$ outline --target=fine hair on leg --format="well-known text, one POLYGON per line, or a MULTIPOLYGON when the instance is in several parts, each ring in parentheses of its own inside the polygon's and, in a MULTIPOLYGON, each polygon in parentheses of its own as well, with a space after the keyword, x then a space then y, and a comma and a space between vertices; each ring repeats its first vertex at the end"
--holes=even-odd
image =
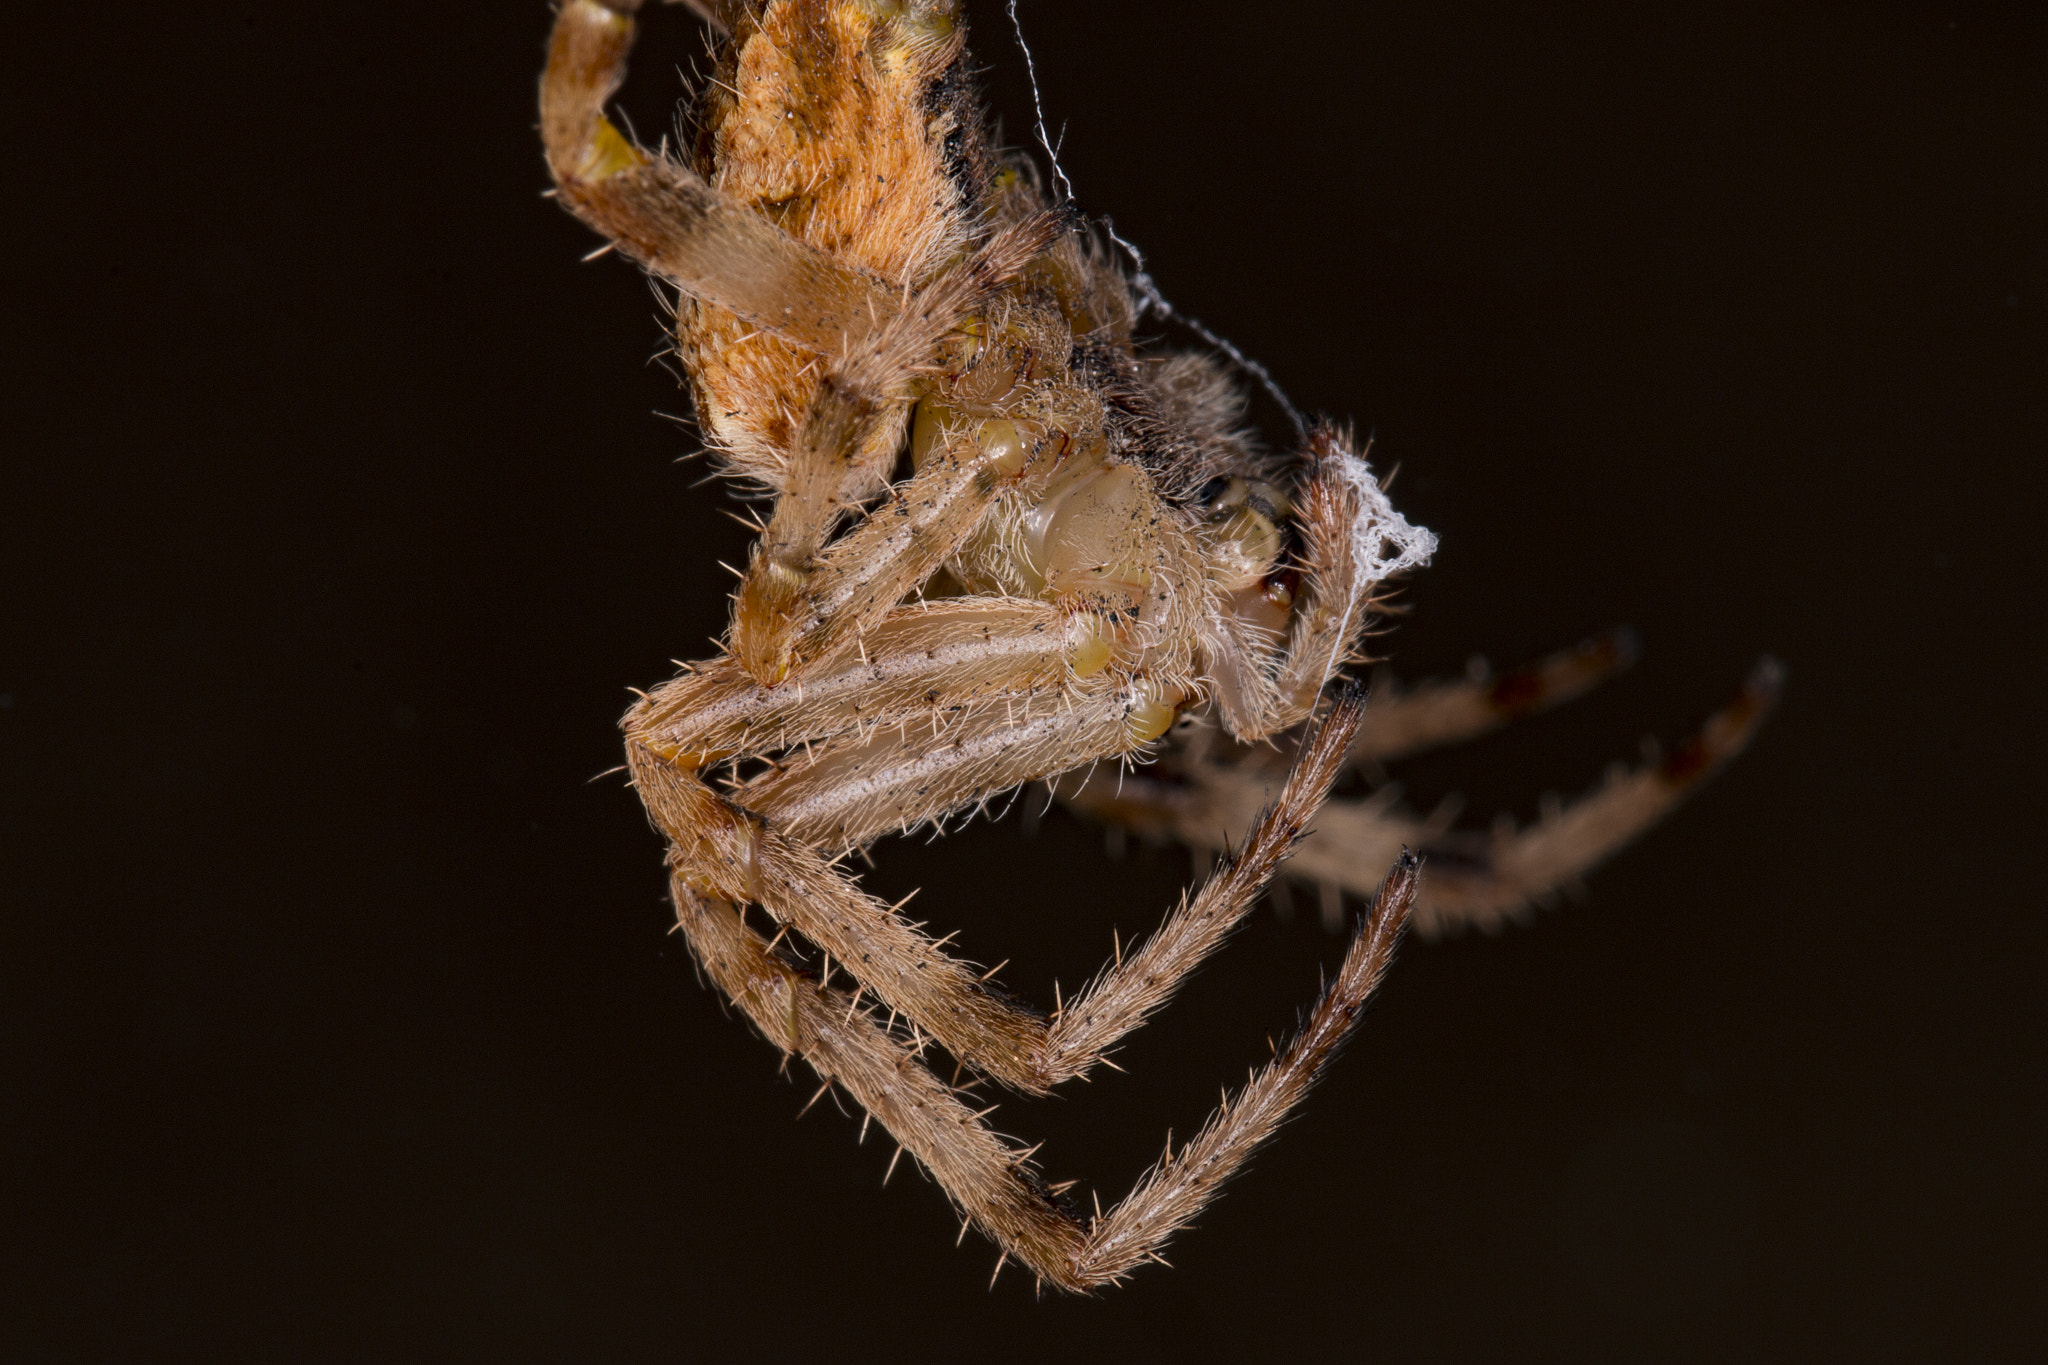
POLYGON ((1297 1106, 1358 1023, 1392 958, 1418 884, 1420 861, 1405 853, 1387 878, 1342 961, 1298 1033, 1236 1091, 1228 1094, 1193 1139, 1167 1152, 1111 1210, 1082 1223, 1058 1206, 1032 1160, 1033 1152, 1010 1146, 919 1059, 919 1050, 891 1035, 856 995, 824 985, 779 959, 727 902, 700 894, 680 872, 672 881, 680 928, 707 974, 772 1043, 804 1059, 826 1083, 839 1086, 924 1167, 966 1218, 1043 1282, 1078 1293, 1118 1282, 1143 1263, 1162 1260, 1161 1247, 1189 1224, 1297 1106))
MULTIPOLYGON (((1059 1010, 1051 1023, 987 990, 982 977, 904 920, 899 911, 862 891, 806 842, 779 831, 771 817, 732 803, 637 742, 629 745, 629 765, 642 798, 672 844, 671 862, 707 894, 730 901, 756 903, 854 972, 868 992, 915 1023, 971 1067, 1012 1088, 1036 1094, 1089 1071, 1120 1038, 1146 1021, 1246 915, 1285 860, 1296 851, 1344 763, 1364 703, 1361 690, 1352 687, 1339 697, 1300 754, 1277 799, 1253 821, 1243 848, 1219 861, 1201 890, 1183 903, 1146 942, 1110 965, 1082 995, 1059 1010)), ((1002 726, 992 733, 1014 736, 1017 727, 1002 726)))

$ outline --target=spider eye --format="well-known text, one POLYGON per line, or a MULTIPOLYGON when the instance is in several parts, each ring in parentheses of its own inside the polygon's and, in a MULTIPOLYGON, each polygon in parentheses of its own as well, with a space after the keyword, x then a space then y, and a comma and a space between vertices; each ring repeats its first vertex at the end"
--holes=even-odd
POLYGON ((1230 479, 1219 476, 1206 481, 1194 494, 1194 501, 1198 506, 1206 507, 1218 500, 1230 484, 1230 479))

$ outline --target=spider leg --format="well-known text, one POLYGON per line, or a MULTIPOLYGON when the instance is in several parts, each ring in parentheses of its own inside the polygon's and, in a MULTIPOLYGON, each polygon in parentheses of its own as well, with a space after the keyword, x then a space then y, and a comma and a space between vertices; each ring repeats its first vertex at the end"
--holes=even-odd
POLYGON ((1268 633, 1237 617, 1234 606, 1218 584, 1211 583, 1196 621, 1201 668, 1217 713, 1230 733, 1249 739, 1271 733, 1288 707, 1274 678, 1280 651, 1268 633))
MULTIPOLYGON (((756 901, 844 963, 870 990, 976 1065, 1034 1089, 1044 1089, 1031 1060, 1043 1042, 1044 1021, 994 997, 966 965, 950 958, 885 905, 862 892, 810 843, 812 827, 787 828, 787 810, 751 810, 710 790, 696 770, 724 756, 760 754, 795 745, 786 762, 799 773, 839 762, 850 748, 886 768, 888 752, 916 755, 909 733, 953 732, 954 742, 935 746, 953 761, 923 781, 928 797, 936 777, 954 784, 972 761, 1067 765, 1144 742, 1127 728, 1128 706, 1115 694, 1075 698, 1067 687, 1077 623, 1055 606, 1012 599, 965 599, 894 611, 862 644, 862 660, 776 688, 761 688, 727 661, 679 678, 636 707, 627 717, 629 765, 650 811, 706 892, 736 901, 756 901), (1041 723, 1022 746, 989 739, 990 721, 1001 722, 1034 708, 1041 723), (979 723, 965 734, 959 717, 972 708, 979 723)), ((891 812, 877 829, 944 814, 946 802, 906 807, 871 779, 866 807, 891 812)), ((830 823, 835 813, 813 809, 811 824, 830 823)), ((836 840, 835 849, 864 841, 836 840)))
MULTIPOLYGON (((1435 538, 1400 519, 1371 481, 1367 467, 1338 432, 1323 425, 1310 434, 1310 476, 1297 501, 1296 520, 1303 542, 1298 561, 1304 596, 1295 606, 1275 680, 1257 690, 1223 685, 1228 673, 1247 671, 1231 657, 1242 650, 1211 643, 1204 663, 1218 680, 1217 699, 1225 728, 1242 741, 1255 742, 1299 724, 1312 712, 1325 682, 1356 658, 1356 646, 1380 582, 1428 559, 1435 538), (1396 554, 1385 555, 1388 543, 1396 544, 1396 554)), ((1210 641, 1219 634, 1211 624, 1210 641)))
POLYGON ((670 859, 677 877, 702 894, 732 903, 758 903, 777 921, 800 932, 847 969, 870 994, 904 1015, 964 1059, 972 1057, 991 1075, 1028 1082, 1044 1023, 991 993, 967 965, 947 956, 889 906, 860 889, 821 854, 637 743, 628 741, 628 765, 641 798, 670 842, 670 859))
POLYGON ((864 842, 881 816, 915 823, 1026 779, 1073 765, 1058 746, 1079 737, 1099 748, 1132 744, 1128 704, 1111 690, 1099 696, 1070 696, 1043 710, 1043 726, 1011 721, 994 708, 960 726, 964 737, 951 743, 866 743, 828 750, 803 770, 825 769, 818 782, 777 785, 777 775, 742 786, 730 801, 638 740, 628 741, 628 757, 636 788, 671 842, 673 865, 704 893, 724 900, 756 902, 842 963, 870 992, 924 1029, 962 1060, 1008 1086, 1036 1094, 1090 1069, 1115 1042, 1163 1005, 1189 973, 1222 943, 1295 848, 1342 767, 1361 704, 1356 694, 1341 698, 1307 744, 1274 804, 1254 818, 1243 848, 1220 863, 1198 894, 1184 902, 1136 952, 1122 957, 1050 1023, 993 995, 978 974, 841 874, 814 845, 864 842), (870 767, 863 777, 840 770, 847 753, 870 767), (860 809, 831 803, 850 788, 860 789, 860 809))
POLYGON ((1186 975, 1218 947, 1255 904, 1285 860, 1319 841, 1304 841, 1308 820, 1327 810, 1326 797, 1341 770, 1362 709, 1362 696, 1347 688, 1303 746, 1278 796, 1248 824, 1244 844, 1234 852, 1225 850, 1196 896, 1187 898, 1151 937, 1100 975, 1077 1000, 1067 1005, 1054 1024, 1046 1054, 1052 1070, 1083 1070, 1125 1034, 1139 1026, 1168 1001, 1186 975))
POLYGON ((1189 1225, 1220 1187, 1279 1126, 1304 1097, 1328 1061, 1352 1032, 1391 961, 1419 883, 1421 860, 1404 852, 1381 885, 1370 913, 1356 933, 1339 968, 1298 1034, 1240 1090, 1227 1097, 1195 1137, 1177 1152, 1169 1150, 1113 1210, 1090 1226, 1088 1255, 1079 1267, 1089 1283, 1114 1282, 1150 1259, 1171 1235, 1189 1225))
POLYGON ((677 869, 671 884, 679 925, 704 971, 774 1045, 803 1056, 822 1079, 839 1084, 927 1169, 958 1206, 999 1243, 1030 1264, 1059 1265, 1069 1261, 1082 1238, 1050 1200, 1023 1153, 1000 1140, 903 1044, 891 1036, 850 992, 823 987, 772 955, 769 942, 745 925, 730 902, 700 893, 692 875, 677 869))
POLYGON ((1006 691, 970 707, 954 707, 944 691, 924 716, 904 718, 896 728, 846 736, 787 755, 779 767, 740 784, 734 799, 806 845, 835 850, 863 846, 882 835, 908 830, 1032 780, 1103 758, 1136 755, 1153 735, 1148 731, 1156 706, 1156 684, 1103 679, 1101 686, 1006 691))
POLYGON ((836 262, 745 205, 733 201, 679 162, 634 145, 603 115, 604 106, 623 80, 626 57, 633 43, 638 0, 566 0, 558 12, 541 89, 542 134, 548 159, 563 204, 630 257, 695 298, 706 299, 811 351, 833 356, 880 330, 897 316, 899 293, 881 280, 836 262))
MULTIPOLYGON (((827 548, 818 548, 840 508, 837 485, 821 471, 845 466, 845 454, 858 446, 855 428, 875 415, 872 405, 857 420, 842 411, 864 387, 871 394, 890 381, 879 361, 866 377, 845 385, 829 376, 816 404, 795 469, 815 472, 793 477, 759 543, 735 603, 731 648, 744 670, 771 687, 845 647, 931 576, 975 530, 1002 489, 1043 481, 1059 452, 1055 440, 984 442, 972 430, 957 433, 934 450, 925 465, 891 491, 887 499, 827 548), (836 443, 811 440, 820 427, 837 429, 836 443)), ((1006 233, 998 242, 1013 253, 991 269, 1005 272, 1040 239, 1006 233)), ((897 376, 910 374, 910 360, 895 356, 897 376)), ((960 314, 947 309, 949 327, 960 314)))
POLYGON ((1326 428, 1317 432, 1311 448, 1315 463, 1296 515, 1305 547, 1300 560, 1307 597, 1295 609, 1278 681, 1280 707, 1256 730, 1237 735, 1250 742, 1299 723, 1311 707, 1324 682, 1349 661, 1372 601, 1366 565, 1361 564, 1352 530, 1361 513, 1358 497, 1341 476, 1341 463, 1355 458, 1326 428))
POLYGON ((763 688, 728 656, 697 666, 656 689, 624 719, 626 732, 665 758, 697 768, 733 755, 779 752, 849 734, 891 730, 981 705, 1063 687, 1075 651, 1095 639, 1085 619, 1046 602, 1021 598, 952 598, 893 609, 859 639, 856 654, 842 654, 831 668, 810 670, 794 682, 763 688))
POLYGON ((892 1037, 854 995, 818 984, 778 959, 726 901, 702 894, 680 868, 672 883, 680 927, 707 973, 773 1043, 804 1058, 824 1081, 838 1084, 924 1166, 964 1216, 1046 1282, 1076 1293, 1116 1282, 1151 1259, 1174 1233, 1187 1226, 1304 1097, 1329 1059, 1356 1026, 1389 963, 1415 891, 1418 863, 1404 856, 1381 888, 1372 911, 1299 1034, 1237 1092, 1227 1097, 1192 1141, 1167 1152, 1116 1207, 1084 1226, 1059 1208, 1026 1153, 1003 1141, 903 1043, 892 1037))
POLYGON ((1377 684, 1353 750, 1353 761, 1363 765, 1395 760, 1427 749, 1463 742, 1578 697, 1635 663, 1639 648, 1633 631, 1618 627, 1495 678, 1481 672, 1455 681, 1429 681, 1406 691, 1377 684))
POLYGON ((1026 454, 1023 472, 993 469, 1012 452, 966 436, 947 444, 942 454, 893 494, 886 519, 872 511, 833 561, 836 572, 818 581, 816 560, 827 536, 896 454, 897 439, 876 440, 878 429, 900 435, 914 380, 938 341, 1045 249, 1063 225, 1060 216, 1046 212, 1007 226, 992 235, 972 257, 918 291, 899 315, 828 368, 789 455, 775 511, 757 544, 735 604, 731 649, 745 667, 763 683, 776 683, 895 602, 937 567, 973 529, 1000 486, 1042 465, 1039 449, 1026 454), (849 555, 880 540, 892 552, 878 575, 848 568, 849 555), (826 639, 806 640, 828 613, 834 619, 826 639))
MULTIPOLYGON (((946 1017, 913 996, 899 1005, 967 1061, 1008 1084, 1036 1092, 1086 1072, 1119 1040, 1164 1006, 1190 972, 1221 945, 1300 843, 1341 769, 1360 701, 1348 695, 1306 742, 1272 804, 1252 813, 1243 846, 1219 860, 1196 895, 1186 899, 1138 949, 1108 966, 1079 998, 1068 1002, 1037 1042, 1021 1076, 1005 1070, 1006 1057, 971 1035, 958 1042, 944 1032, 946 1017)), ((792 781, 780 773, 740 789, 741 802, 808 844, 834 845, 879 834, 881 823, 966 805, 1024 779, 1072 766, 1058 759, 1001 766, 1006 753, 1028 754, 1035 737, 1033 719, 1010 720, 990 712, 993 723, 954 743, 918 743, 914 750, 888 746, 837 751, 792 781), (824 819, 844 820, 855 806, 873 823, 851 829, 824 819)), ((846 952, 860 950, 871 934, 847 935, 845 925, 813 909, 796 926, 816 942, 821 934, 844 936, 846 952)), ((1100 700, 1101 743, 1113 743, 1128 710, 1111 695, 1100 700)), ((1086 713, 1088 702, 1076 700, 1067 712, 1044 706, 1042 723, 1057 731, 1086 713)), ((931 960, 897 976, 917 990, 945 960, 934 947, 931 960)), ((809 897, 791 908, 800 916, 820 902, 809 897)))
MULTIPOLYGON (((1536 823, 1519 830, 1500 828, 1488 836, 1434 841, 1430 856, 1435 860, 1416 923, 1429 937, 1472 926, 1490 930, 1569 887, 1669 813, 1747 745, 1776 702, 1783 684, 1783 668, 1768 657, 1753 669, 1734 699, 1707 719, 1700 731, 1663 759, 1631 768, 1615 767, 1603 784, 1575 801, 1548 809, 1536 823)), ((1356 867, 1341 882, 1356 894, 1366 882, 1356 867)), ((1303 868, 1309 876, 1321 869, 1303 868)))
MULTIPOLYGON (((1549 808, 1537 822, 1521 830, 1502 826, 1489 834, 1449 830, 1447 819, 1415 817, 1395 809, 1389 796, 1327 803, 1318 819, 1320 838, 1304 846, 1285 870, 1287 876, 1357 895, 1370 894, 1376 876, 1404 846, 1420 848, 1431 862, 1415 911, 1417 931, 1431 937, 1473 926, 1492 931, 1567 888, 1659 821, 1746 746, 1774 704, 1782 684, 1782 669, 1768 658, 1757 665, 1732 701, 1709 718, 1698 733, 1665 758, 1630 769, 1617 767, 1600 787, 1572 802, 1549 808)), ((1173 836, 1198 848, 1215 849, 1251 819, 1276 779, 1255 754, 1247 763, 1193 763, 1184 782, 1125 780, 1119 790, 1098 777, 1061 798, 1096 816, 1150 833, 1173 836)))

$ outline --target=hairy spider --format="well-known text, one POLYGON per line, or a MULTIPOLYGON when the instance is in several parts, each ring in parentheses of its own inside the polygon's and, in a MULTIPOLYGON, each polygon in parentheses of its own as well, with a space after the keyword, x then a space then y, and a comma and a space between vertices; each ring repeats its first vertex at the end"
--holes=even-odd
POLYGON ((1767 668, 1695 742, 1524 831, 1465 838, 1376 802, 1323 804, 1344 767, 1459 739, 1582 690, 1627 661, 1627 641, 1611 637, 1495 682, 1477 678, 1376 701, 1349 683, 1320 698, 1356 653, 1383 582, 1428 560, 1436 540, 1398 515, 1347 436, 1327 423, 1304 429, 1299 455, 1272 458, 1238 429, 1243 401, 1226 367, 1204 354, 1145 354, 1133 338, 1141 299, 1167 311, 1141 272, 1130 282, 1066 203, 1050 204, 1028 162, 991 151, 968 73, 959 0, 688 0, 720 37, 686 157, 638 146, 603 116, 623 74, 640 0, 566 0, 558 11, 541 92, 544 145, 562 204, 677 293, 675 336, 705 438, 729 473, 773 495, 734 601, 725 651, 648 694, 623 720, 631 780, 666 838, 678 924, 707 974, 769 1039, 851 1097, 932 1175, 971 1223, 1046 1283, 1074 1291, 1119 1281, 1186 1225, 1298 1102, 1360 1017, 1413 907, 1428 927, 1497 920, 1571 880, 1647 825, 1748 738, 1776 686, 1767 668), (921 1058, 935 1042, 976 1075, 1033 1095, 1090 1070, 1224 940, 1300 845, 1296 868, 1327 888, 1371 894, 1375 904, 1299 1034, 1113 1208, 1084 1219, 921 1058), (1201 890, 1049 1017, 1017 1004, 839 869, 838 858, 887 834, 977 808, 1021 784, 1148 759, 1172 729, 1171 759, 1140 775, 1070 779, 1064 797, 1117 823, 1223 850, 1201 890), (780 943, 792 932, 825 957, 814 977, 780 943), (780 926, 772 941, 746 923, 752 905, 780 926), (1406 843, 1438 856, 1428 884, 1406 843))

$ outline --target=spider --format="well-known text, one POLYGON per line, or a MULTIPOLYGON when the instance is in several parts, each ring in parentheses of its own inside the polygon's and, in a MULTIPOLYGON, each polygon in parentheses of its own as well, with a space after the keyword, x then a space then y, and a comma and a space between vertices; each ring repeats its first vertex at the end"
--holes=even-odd
POLYGON ((1090 227, 1045 190, 1028 160, 992 151, 969 77, 960 0, 689 0, 718 40, 684 154, 639 146, 604 116, 623 75, 641 0, 563 0, 540 89, 544 146, 560 203, 675 292, 675 339, 705 439, 729 474, 769 494, 719 657, 686 666, 623 718, 630 779, 665 838, 677 923, 704 972, 766 1038, 855 1101, 931 1175, 964 1217, 1045 1284, 1078 1292, 1121 1281, 1187 1224, 1297 1104, 1362 1015, 1412 911, 1429 930, 1499 920, 1571 881, 1651 822, 1747 740, 1776 690, 1768 667, 1687 746, 1522 831, 1463 838, 1377 801, 1324 803, 1345 768, 1468 736, 1583 690, 1628 660, 1627 640, 1612 636, 1496 681, 1476 677, 1379 699, 1343 679, 1391 579, 1428 561, 1436 539, 1395 511, 1353 440, 1330 423, 1304 426, 1298 454, 1265 454, 1240 427, 1243 399, 1230 369, 1207 353, 1151 353, 1135 336, 1143 302, 1166 311, 1142 271, 1128 280, 1090 227), (1298 1034, 1112 1208, 1085 1216, 923 1058, 934 1043, 975 1076, 1034 1096, 1091 1071, 1222 942, 1298 850, 1296 867, 1328 890, 1369 895, 1373 905, 1298 1034), (1146 939, 1045 1015, 1013 1000, 841 870, 840 859, 891 833, 945 821, 1033 781, 1122 826, 1220 851, 1208 879, 1146 939), (1143 764, 1165 743, 1171 761, 1118 777, 1095 767, 1143 764), (755 906, 775 925, 767 938, 746 919, 755 906), (1414 846, 1436 860, 1427 885, 1414 846))

